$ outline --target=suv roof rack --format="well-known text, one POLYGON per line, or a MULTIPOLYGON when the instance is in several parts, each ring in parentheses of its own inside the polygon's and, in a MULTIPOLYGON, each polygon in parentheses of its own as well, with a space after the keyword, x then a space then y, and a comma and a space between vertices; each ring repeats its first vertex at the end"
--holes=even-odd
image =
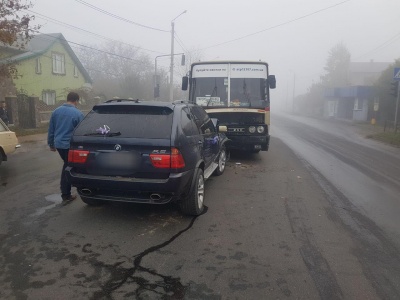
POLYGON ((140 103, 140 100, 138 99, 111 99, 106 101, 105 102, 105 103, 120 102, 126 101, 131 102, 140 103))

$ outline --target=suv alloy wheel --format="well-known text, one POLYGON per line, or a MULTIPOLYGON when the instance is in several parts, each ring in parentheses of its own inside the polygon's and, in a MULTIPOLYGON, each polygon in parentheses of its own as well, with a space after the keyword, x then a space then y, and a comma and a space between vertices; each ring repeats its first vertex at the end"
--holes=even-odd
POLYGON ((204 208, 204 198, 205 194, 204 187, 204 179, 203 170, 200 168, 198 168, 195 173, 193 177, 192 183, 188 194, 185 198, 181 199, 180 204, 181 211, 185 214, 192 215, 199 215, 203 212, 204 208))

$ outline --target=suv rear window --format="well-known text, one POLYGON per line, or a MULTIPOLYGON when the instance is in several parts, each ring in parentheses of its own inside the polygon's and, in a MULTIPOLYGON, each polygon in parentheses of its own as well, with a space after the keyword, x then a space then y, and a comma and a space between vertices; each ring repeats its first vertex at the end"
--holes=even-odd
POLYGON ((87 115, 77 128, 74 134, 78 136, 89 135, 95 136, 100 135, 113 134, 123 138, 128 138, 132 137, 141 138, 159 138, 163 139, 170 138, 172 125, 173 113, 172 109, 165 107, 126 105, 106 105, 104 106, 95 106, 93 110, 87 115))

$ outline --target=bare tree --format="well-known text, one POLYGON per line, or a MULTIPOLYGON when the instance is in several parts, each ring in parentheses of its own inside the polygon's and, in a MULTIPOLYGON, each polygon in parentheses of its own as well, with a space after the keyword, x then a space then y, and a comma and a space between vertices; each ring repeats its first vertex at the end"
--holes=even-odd
MULTIPOLYGON (((378 121, 382 123, 387 120, 391 121, 395 119, 396 104, 397 94, 397 85, 395 81, 393 81, 393 73, 394 69, 400 67, 400 58, 393 62, 388 68, 384 70, 374 84, 377 100, 379 100, 379 109, 376 115, 378 121)), ((399 109, 398 114, 400 114, 400 108, 398 107, 396 108, 399 109)), ((373 110, 372 106, 370 109, 373 110)))
POLYGON ((26 44, 31 38, 34 33, 40 28, 40 25, 33 26, 31 23, 35 16, 24 13, 24 11, 32 7, 32 3, 19 0, 2 0, 0 3, 0 68, 0 77, 7 78, 12 78, 17 76, 17 71, 12 61, 8 59, 6 59, 19 52, 18 50, 23 49, 26 44))
POLYGON ((299 102, 297 106, 301 111, 303 113, 315 115, 322 115, 325 103, 324 92, 326 89, 334 87, 347 86, 349 82, 348 78, 348 74, 351 56, 350 53, 344 44, 339 43, 331 48, 324 68, 325 74, 320 76, 320 81, 312 84, 308 89, 307 93, 298 98, 299 102))
POLYGON ((144 99, 148 100, 153 98, 153 87, 154 83, 153 79, 154 67, 149 57, 138 50, 139 48, 122 43, 109 42, 101 46, 93 46, 83 47, 76 51, 82 63, 89 73, 93 81, 93 90, 98 94, 104 95, 108 98, 117 97, 144 99))
POLYGON ((321 80, 324 85, 328 87, 332 87, 345 86, 349 84, 348 75, 351 55, 346 46, 341 43, 339 43, 330 50, 326 64, 324 68, 327 74, 321 76, 321 80))

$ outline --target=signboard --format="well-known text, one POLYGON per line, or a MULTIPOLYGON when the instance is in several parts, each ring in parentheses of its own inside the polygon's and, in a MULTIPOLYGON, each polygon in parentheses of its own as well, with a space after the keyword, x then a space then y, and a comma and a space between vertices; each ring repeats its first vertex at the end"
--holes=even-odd
POLYGON ((231 78, 266 78, 267 74, 266 65, 258 64, 231 64, 230 75, 231 78))
MULTIPOLYGON (((267 78, 267 65, 263 64, 241 63, 243 64, 233 63, 224 64, 218 63, 213 64, 202 64, 194 65, 192 69, 192 77, 195 78, 209 77, 242 78, 267 78)), ((227 86, 227 80, 225 84, 227 86)))
POLYGON ((192 77, 194 78, 207 77, 228 77, 228 64, 198 64, 200 65, 195 65, 192 70, 192 77))
POLYGON ((400 68, 394 68, 394 75, 393 80, 400 81, 400 68))

